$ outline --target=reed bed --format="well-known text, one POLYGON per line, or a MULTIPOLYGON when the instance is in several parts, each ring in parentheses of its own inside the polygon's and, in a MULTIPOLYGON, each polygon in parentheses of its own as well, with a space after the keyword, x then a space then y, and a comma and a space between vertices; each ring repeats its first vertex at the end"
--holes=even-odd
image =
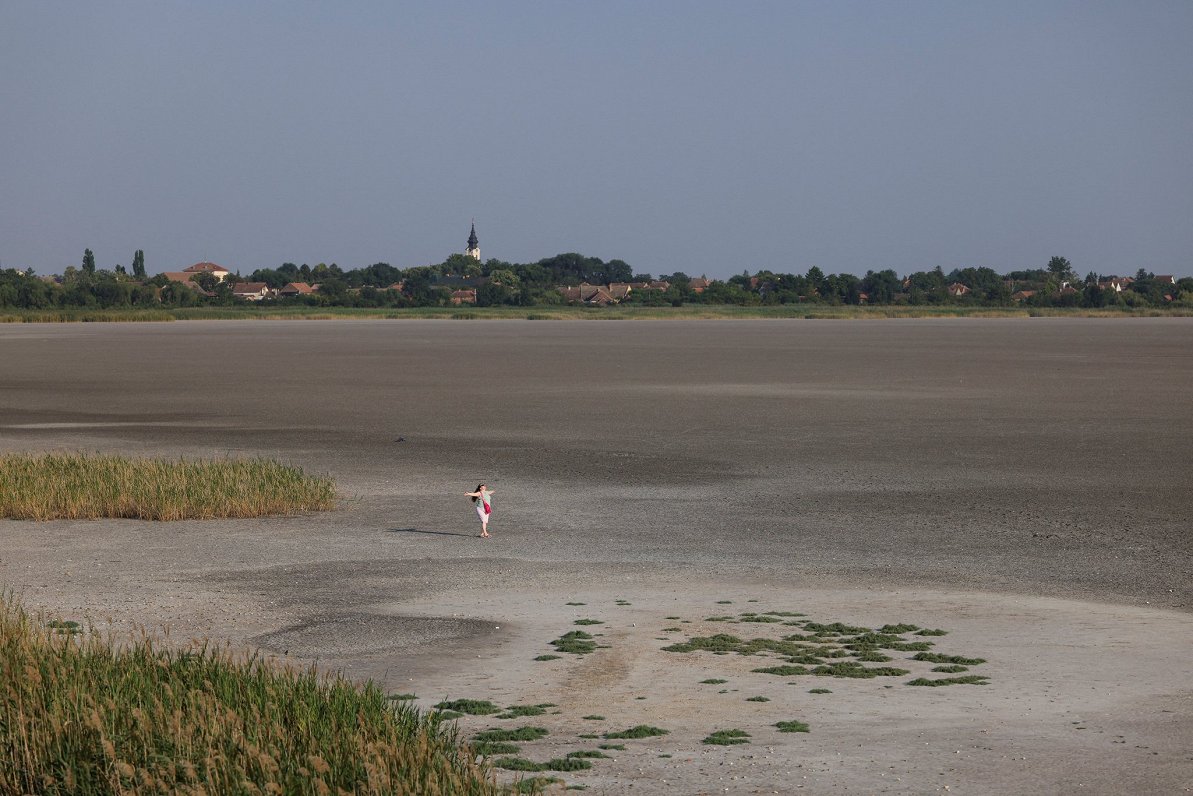
POLYGON ((197 642, 174 649, 146 635, 118 645, 94 631, 67 634, 26 613, 11 596, 0 595, 0 794, 198 794, 202 793, 275 794, 458 794, 486 796, 503 792, 460 740, 456 728, 399 701, 389 700, 373 682, 358 686, 340 677, 287 667, 254 655, 234 655, 222 646, 197 642))
POLYGON ((0 454, 0 517, 31 520, 121 518, 160 520, 243 518, 295 512, 333 509, 336 497, 333 480, 306 474, 300 468, 261 458, 199 461, 149 459, 97 454, 0 454))

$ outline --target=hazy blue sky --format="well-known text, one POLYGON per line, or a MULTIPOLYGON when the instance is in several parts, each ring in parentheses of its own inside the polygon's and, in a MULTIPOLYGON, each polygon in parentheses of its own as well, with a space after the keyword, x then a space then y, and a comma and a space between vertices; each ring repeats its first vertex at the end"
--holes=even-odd
POLYGON ((638 270, 727 276, 745 269, 908 272, 935 266, 1041 267, 1056 253, 1085 271, 1193 273, 1193 1, 1170 2, 645 2, 339 3, 218 1, 94 3, 11 0, 0 5, 0 267, 34 266, 40 273, 60 272, 92 247, 100 267, 129 266, 135 249, 144 248, 150 273, 209 259, 245 273, 284 262, 423 265, 462 250, 474 216, 484 256, 525 263, 565 251, 625 260, 638 270))

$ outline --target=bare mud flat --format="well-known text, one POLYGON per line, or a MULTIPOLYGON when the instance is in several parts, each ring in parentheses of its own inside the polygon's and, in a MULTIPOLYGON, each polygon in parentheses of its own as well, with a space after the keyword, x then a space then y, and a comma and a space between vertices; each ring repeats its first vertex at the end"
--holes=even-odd
POLYGON ((269 455, 335 477, 346 499, 332 514, 230 522, 0 522, 0 580, 34 608, 120 626, 168 624, 174 637, 209 636, 370 678, 429 707, 444 698, 490 699, 501 706, 551 703, 542 715, 517 719, 462 717, 465 731, 535 724, 551 732, 521 749, 536 762, 616 743, 591 769, 554 775, 597 792, 1087 792, 1178 792, 1193 787, 1193 499, 1193 319, 674 322, 370 321, 19 325, 0 327, 0 450, 86 450, 169 456, 269 455), (931 640, 933 652, 985 659, 964 674, 988 675, 987 685, 908 686, 915 677, 944 678, 906 650, 881 650, 909 675, 866 678, 761 674, 752 670, 783 663, 772 655, 662 650, 691 637, 783 638, 802 627, 744 620, 768 611, 873 628, 901 623, 950 631, 931 640), (466 492, 483 480, 496 490, 492 539, 481 540, 466 492), (595 651, 535 662, 572 629, 594 634, 595 651), (640 724, 665 728, 666 736, 623 741, 587 738, 640 724), (750 742, 726 747, 701 743, 716 729, 741 729, 750 742), (807 721, 811 732, 780 733, 775 723, 807 721))

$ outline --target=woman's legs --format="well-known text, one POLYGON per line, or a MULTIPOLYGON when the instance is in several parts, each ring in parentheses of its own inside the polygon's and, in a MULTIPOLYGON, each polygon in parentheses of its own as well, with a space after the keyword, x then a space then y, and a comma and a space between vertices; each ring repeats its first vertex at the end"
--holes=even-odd
POLYGON ((482 528, 481 537, 486 538, 490 536, 487 530, 488 518, 482 518, 482 528))

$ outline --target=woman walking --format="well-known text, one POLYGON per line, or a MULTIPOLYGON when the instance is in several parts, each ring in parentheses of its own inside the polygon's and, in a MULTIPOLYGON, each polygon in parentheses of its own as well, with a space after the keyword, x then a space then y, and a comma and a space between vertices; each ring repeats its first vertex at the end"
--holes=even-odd
POLYGON ((480 538, 488 538, 490 535, 487 530, 487 526, 491 513, 491 496, 495 493, 488 489, 484 483, 480 483, 474 492, 464 493, 471 498, 475 505, 476 511, 480 519, 482 528, 480 538))

